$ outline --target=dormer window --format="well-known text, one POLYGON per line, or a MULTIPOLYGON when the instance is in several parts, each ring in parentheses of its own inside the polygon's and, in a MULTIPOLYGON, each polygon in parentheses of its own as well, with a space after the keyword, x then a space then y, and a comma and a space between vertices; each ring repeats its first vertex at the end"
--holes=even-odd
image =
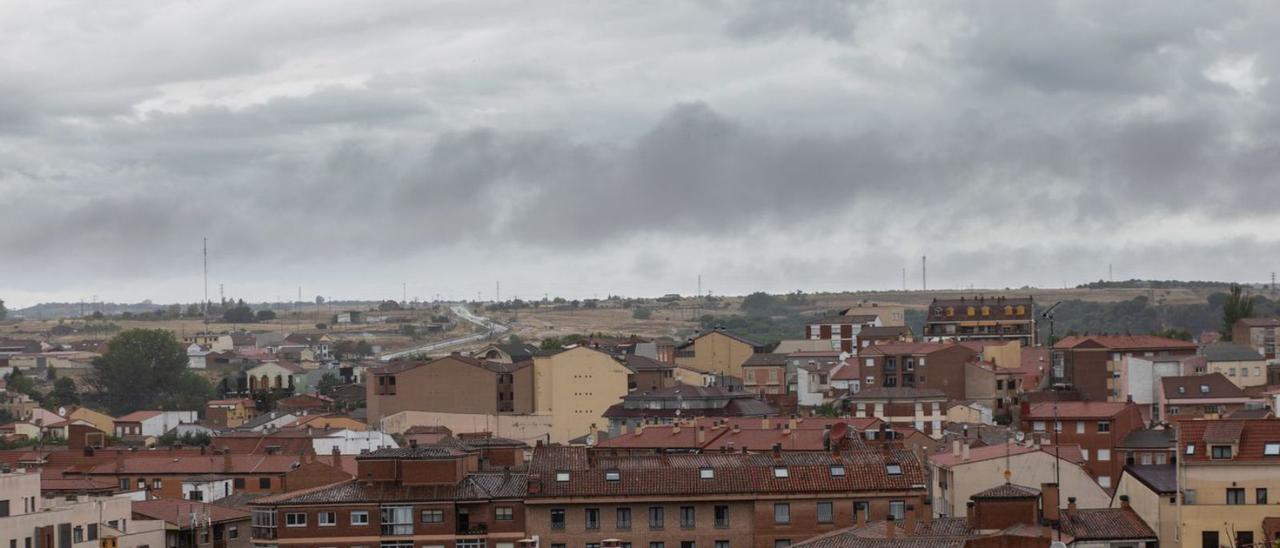
POLYGON ((783 466, 776 466, 773 470, 774 478, 789 478, 789 471, 787 467, 783 466))
POLYGON ((1211 459, 1230 459, 1232 456, 1232 448, 1228 445, 1213 445, 1211 448, 1211 459))
POLYGON ((1178 386, 1177 388, 1177 392, 1180 394, 1185 394, 1185 387, 1183 386, 1178 386))
POLYGON ((836 477, 844 477, 846 474, 845 466, 841 465, 831 465, 830 470, 831 476, 836 477))
POLYGON ((707 480, 714 479, 715 475, 714 473, 714 469, 708 467, 704 467, 699 469, 699 475, 700 479, 707 480))
POLYGON ((570 479, 570 472, 566 471, 556 471, 556 482, 568 482, 570 479))
POLYGON ((605 473, 605 478, 607 481, 614 482, 620 481, 620 470, 607 470, 605 473))
POLYGON ((894 463, 887 463, 886 466, 886 473, 891 476, 896 476, 902 474, 902 469, 900 464, 894 463))
POLYGON ((1196 446, 1194 443, 1189 443, 1186 447, 1185 454, 1188 455, 1193 455, 1195 454, 1196 446))
POLYGON ((1264 446, 1264 456, 1280 456, 1280 442, 1267 442, 1264 446))
POLYGON ((1209 391, 1209 386, 1205 384, 1201 384, 1203 385, 1200 385, 1200 392, 1203 394, 1208 394, 1210 390, 1209 391))

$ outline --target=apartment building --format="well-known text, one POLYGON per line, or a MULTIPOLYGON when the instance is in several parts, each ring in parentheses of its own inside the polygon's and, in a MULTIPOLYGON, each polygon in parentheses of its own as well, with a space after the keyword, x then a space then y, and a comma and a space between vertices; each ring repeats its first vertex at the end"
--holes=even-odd
POLYGON ((132 502, 133 517, 162 521, 165 525, 165 548, 247 548, 252 545, 250 537, 250 513, 242 510, 194 501, 158 498, 132 502))
POLYGON ((299 455, 267 454, 244 455, 227 452, 221 455, 207 454, 193 455, 167 451, 137 452, 117 451, 111 461, 96 463, 81 473, 82 477, 105 481, 119 486, 120 490, 145 490, 153 496, 177 499, 183 498, 183 482, 190 478, 215 474, 230 477, 236 492, 275 493, 315 486, 349 479, 351 475, 343 469, 340 455, 330 455, 318 457, 308 452, 299 455))
POLYGON ((478 454, 444 444, 374 451, 357 458, 358 479, 262 498, 252 502, 252 536, 255 546, 310 546, 408 548, 419 546, 461 548, 513 548, 526 534, 524 499, 528 483, 527 475, 507 470, 482 471, 478 454))
MULTIPOLYGON (((1113 506, 1118 505, 1120 497, 1128 497, 1132 508, 1156 533, 1161 546, 1167 548, 1176 548, 1184 545, 1179 534, 1177 465, 1170 463, 1165 464, 1135 465, 1126 466, 1115 491, 1113 506)), ((1194 538, 1185 545, 1189 547, 1199 546, 1200 538, 1194 538)))
POLYGON ((1220 546, 1250 546, 1256 542, 1269 544, 1277 540, 1275 533, 1276 503, 1280 493, 1280 474, 1276 473, 1280 463, 1280 419, 1258 420, 1206 420, 1181 422, 1179 440, 1181 507, 1177 509, 1182 546, 1212 548, 1220 546))
POLYGON ((629 382, 629 390, 650 390, 670 387, 678 383, 698 385, 703 383, 705 373, 688 367, 658 360, 638 354, 627 354, 622 357, 624 362, 632 371, 629 382))
POLYGON ((677 364, 689 366, 702 371, 739 378, 743 376, 742 365, 751 355, 765 351, 764 346, 759 343, 731 333, 721 328, 699 334, 676 348, 674 360, 677 364))
POLYGON ((212 400, 206 404, 206 421, 212 426, 223 428, 235 428, 258 415, 254 400, 245 398, 232 398, 228 399, 212 400))
POLYGON ((901 305, 862 302, 854 306, 843 309, 839 311, 839 315, 849 315, 853 316, 864 315, 875 315, 879 317, 884 326, 897 327, 905 326, 905 307, 901 305))
POLYGON ((1197 350, 1195 343, 1157 336, 1105 335, 1066 336, 1053 346, 1050 382, 1056 385, 1070 387, 1079 393, 1082 399, 1090 401, 1125 401, 1128 395, 1121 392, 1118 381, 1122 362, 1126 356, 1137 356, 1147 358, 1189 356, 1194 355, 1197 350))
POLYGON ((1276 334, 1280 326, 1280 318, 1244 318, 1237 321, 1232 327, 1232 342, 1248 346, 1256 352, 1268 359, 1273 359, 1277 357, 1276 350, 1276 334))
POLYGON ((1030 433, 1043 443, 1078 445, 1081 449, 1086 468, 1103 488, 1111 489, 1123 469, 1124 463, 1117 450, 1131 432, 1143 428, 1144 423, 1138 406, 1131 402, 1074 402, 1044 402, 1030 405, 1022 414, 1022 430, 1030 433))
POLYGON ((742 377, 744 390, 753 393, 763 395, 781 395, 789 393, 788 364, 788 355, 776 353, 758 353, 749 356, 742 366, 742 377))
POLYGON ((494 414, 505 413, 530 413, 533 409, 533 362, 506 363, 479 359, 454 354, 425 361, 410 361, 393 363, 370 371, 370 378, 366 388, 368 421, 375 425, 382 417, 404 411, 428 411, 452 413, 494 414))
POLYGON ((1261 354, 1249 346, 1230 342, 1217 342, 1200 347, 1198 354, 1205 358, 1206 373, 1220 373, 1236 385, 1242 388, 1247 388, 1255 386, 1263 386, 1267 384, 1267 359, 1261 354))
POLYGON ((857 358, 863 378, 862 390, 874 387, 895 388, 917 388, 938 390, 953 399, 966 399, 965 364, 976 359, 977 352, 961 344, 932 342, 916 342, 912 343, 887 343, 874 345, 862 350, 857 358))
POLYGON ((41 496, 41 472, 24 470, 10 471, 6 465, 0 473, 0 546, 32 548, 95 548, 99 547, 138 548, 165 546, 165 526, 163 522, 143 518, 138 519, 132 514, 131 501, 128 497, 96 496, 72 496, 47 499, 41 496))
POLYGON ((855 439, 873 441, 880 438, 878 430, 883 421, 873 418, 830 418, 809 417, 805 418, 717 419, 693 419, 666 425, 647 425, 630 432, 601 441, 599 447, 623 450, 682 452, 712 452, 721 450, 763 452, 779 445, 783 451, 820 451, 849 444, 855 439))
POLYGON ((565 442, 590 433, 595 425, 603 425, 605 412, 627 395, 631 370, 607 353, 591 348, 579 346, 550 354, 539 355, 534 358, 534 413, 550 417, 552 426, 551 442, 565 442))
POLYGON ((1065 497, 1075 498, 1083 508, 1106 508, 1110 502, 1110 496, 1093 480, 1085 467, 1079 447, 1072 445, 1052 446, 1029 444, 999 443, 985 446, 971 446, 968 440, 954 440, 949 451, 930 454, 928 458, 933 499, 931 509, 937 517, 964 517, 966 502, 978 493, 1010 481, 1025 485, 1060 484, 1065 497), (1006 481, 1006 471, 1010 474, 1006 481))
POLYGON ((939 341, 994 340, 1017 340, 1024 346, 1034 346, 1037 342, 1034 301, 1032 297, 990 297, 978 296, 973 298, 945 299, 934 299, 929 307, 922 335, 923 339, 939 341))
POLYGON ((861 349, 876 344, 896 342, 913 342, 915 338, 913 333, 909 327, 904 325, 886 325, 884 326, 869 326, 862 329, 855 338, 855 349, 861 349))
POLYGON ((1162 389, 1159 402, 1159 413, 1154 419, 1167 422, 1180 422, 1190 420, 1224 418, 1241 409, 1263 409, 1266 405, 1266 398, 1250 396, 1220 372, 1202 375, 1167 377, 1161 379, 1162 389))
POLYGON ((851 525, 857 520, 904 517, 907 505, 921 505, 925 498, 925 480, 921 464, 907 449, 891 448, 845 452, 785 452, 778 448, 763 454, 717 452, 702 454, 613 454, 610 450, 575 447, 541 447, 535 449, 526 504, 528 533, 546 547, 594 546, 612 538, 616 546, 725 547, 734 546, 768 548, 783 546, 851 525))
POLYGON ((1175 428, 1154 427, 1144 429, 1134 430, 1125 438, 1117 448, 1117 452, 1127 467, 1134 465, 1144 466, 1151 465, 1162 465, 1176 462, 1176 432, 1175 428))
POLYGON ((941 437, 946 419, 946 404, 949 398, 939 390, 898 387, 864 388, 855 394, 849 394, 841 398, 846 411, 855 417, 864 418, 875 418, 895 426, 913 428, 934 438, 941 437))
POLYGON ((878 314, 852 314, 831 316, 808 321, 805 326, 804 338, 813 341, 828 341, 830 350, 839 352, 854 353, 858 347, 857 339, 863 329, 871 327, 881 327, 885 325, 878 314))
POLYGON ((754 393, 726 388, 677 384, 669 388, 634 392, 623 397, 620 402, 609 407, 601 416, 608 421, 608 429, 611 437, 635 430, 643 425, 656 424, 669 424, 676 421, 697 418, 771 417, 780 414, 777 409, 761 400, 754 393))

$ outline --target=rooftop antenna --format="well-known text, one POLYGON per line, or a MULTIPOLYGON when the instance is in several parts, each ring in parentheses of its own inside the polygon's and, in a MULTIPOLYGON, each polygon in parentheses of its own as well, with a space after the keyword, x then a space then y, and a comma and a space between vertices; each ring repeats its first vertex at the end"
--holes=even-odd
POLYGON ((300 285, 298 287, 297 300, 294 305, 294 309, 296 321, 295 324, 297 326, 294 328, 300 331, 301 327, 302 315, 300 308, 302 301, 302 289, 300 285))
POLYGON ((922 290, 927 292, 927 256, 922 256, 922 290))
POLYGON ((208 295, 208 281, 207 242, 207 237, 204 237, 202 250, 203 258, 203 274, 204 292, 203 315, 203 322, 207 325, 209 320, 208 315, 208 306, 209 302, 208 295))

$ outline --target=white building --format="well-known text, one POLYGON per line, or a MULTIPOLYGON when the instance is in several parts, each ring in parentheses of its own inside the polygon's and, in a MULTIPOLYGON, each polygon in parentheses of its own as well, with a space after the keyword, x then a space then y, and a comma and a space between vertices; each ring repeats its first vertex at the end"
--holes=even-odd
POLYGON ((207 365, 207 357, 210 352, 198 344, 193 343, 187 347, 188 364, 188 368, 193 369, 205 369, 207 365))
POLYGON ((377 431, 355 431, 343 429, 312 439, 313 447, 316 455, 330 455, 336 447, 341 455, 358 455, 364 450, 371 451, 382 448, 400 448, 391 435, 377 431))
POLYGON ((43 498, 40 489, 40 472, 17 471, 13 472, 0 472, 0 504, 7 506, 8 514, 0 519, 0 546, 95 548, 102 546, 114 546, 121 548, 162 547, 165 541, 165 525, 163 521, 134 519, 132 511, 132 501, 126 496, 104 497, 43 498))
POLYGON ((115 436, 122 437, 129 435, 139 435, 153 437, 158 437, 181 424, 186 423, 192 423, 198 421, 198 413, 194 411, 152 411, 137 411, 118 418, 114 422, 115 436))
POLYGON ((1188 375, 1192 373, 1182 373, 1184 356, 1171 357, 1167 356, 1126 356, 1121 360, 1119 375, 1115 380, 1117 399, 1124 402, 1130 395, 1136 404, 1149 406, 1154 405, 1160 400, 1161 378, 1188 375))
POLYGON ((234 491, 234 477, 219 475, 199 475, 185 478, 182 482, 182 497, 186 500, 209 502, 215 501, 231 495, 234 491))

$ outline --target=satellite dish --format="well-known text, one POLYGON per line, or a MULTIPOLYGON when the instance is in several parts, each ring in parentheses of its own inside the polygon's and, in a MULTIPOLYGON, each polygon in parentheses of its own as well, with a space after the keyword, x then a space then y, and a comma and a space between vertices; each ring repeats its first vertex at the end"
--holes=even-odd
POLYGON ((840 422, 835 424, 832 428, 831 433, 831 439, 833 440, 842 439, 848 436, 850 428, 847 423, 840 422))
POLYGON ((1024 433, 1020 431, 1016 432, 1015 431, 1014 437, 1017 442, 1021 442, 1025 440, 1025 436, 1026 437, 1024 433))
POLYGON ((65 417, 67 413, 67 409, 64 407, 59 407, 57 411, 57 414, 62 417, 65 417))

